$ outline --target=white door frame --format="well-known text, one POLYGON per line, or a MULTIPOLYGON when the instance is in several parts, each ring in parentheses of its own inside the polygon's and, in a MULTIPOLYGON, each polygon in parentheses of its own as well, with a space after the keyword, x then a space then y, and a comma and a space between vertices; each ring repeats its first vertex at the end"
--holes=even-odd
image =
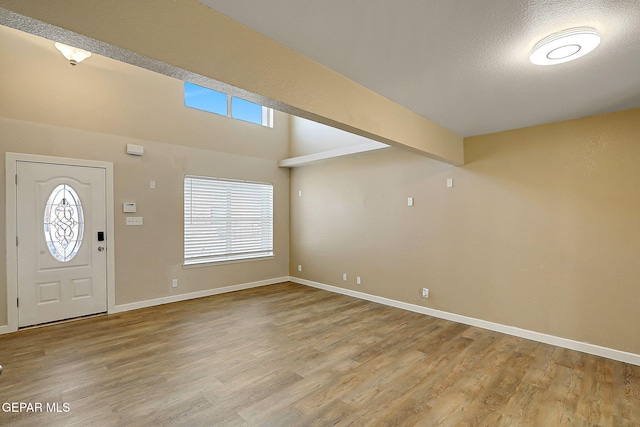
POLYGON ((5 181, 6 189, 6 247, 7 291, 6 295, 7 311, 7 326, 0 326, 0 333, 14 332, 18 330, 18 310, 17 306, 18 290, 18 260, 16 240, 17 228, 17 197, 15 181, 17 173, 17 161, 40 163, 49 163, 61 165, 101 168, 105 170, 106 186, 106 235, 108 240, 107 255, 107 311, 112 314, 115 310, 115 281, 114 232, 114 204, 113 181, 113 164, 109 162, 55 157, 7 152, 6 157, 5 181))

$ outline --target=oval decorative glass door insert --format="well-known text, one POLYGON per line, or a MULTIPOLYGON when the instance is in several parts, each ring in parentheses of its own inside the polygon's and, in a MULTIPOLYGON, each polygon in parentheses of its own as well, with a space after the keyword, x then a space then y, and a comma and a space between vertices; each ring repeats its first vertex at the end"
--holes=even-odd
POLYGON ((84 227, 84 220, 81 202, 77 193, 69 184, 61 184, 54 188, 47 201, 44 212, 44 233, 47 246, 52 256, 60 262, 67 262, 74 258, 78 251, 82 242, 84 227))

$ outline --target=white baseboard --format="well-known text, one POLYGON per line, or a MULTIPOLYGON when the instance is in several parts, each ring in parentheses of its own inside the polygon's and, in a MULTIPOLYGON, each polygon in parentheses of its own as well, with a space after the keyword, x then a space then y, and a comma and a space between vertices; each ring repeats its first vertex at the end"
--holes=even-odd
POLYGON ((16 331, 16 329, 11 327, 8 325, 3 325, 5 326, 0 326, 0 335, 16 331))
MULTIPOLYGON (((640 355, 591 344, 492 322, 412 304, 387 298, 312 281, 291 276, 276 278, 183 294, 126 304, 116 305, 110 314, 192 299, 264 286, 290 281, 296 283, 373 302, 464 324, 561 347, 640 366, 640 355)), ((0 334, 15 332, 15 330, 6 325, 0 327, 0 334)))
POLYGON ((640 355, 591 344, 510 326, 447 312, 378 296, 311 281, 290 276, 289 281, 296 283, 325 290, 398 308, 435 317, 506 334, 556 346, 586 353, 640 366, 640 355))
POLYGON ((116 313, 143 308, 170 303, 220 294, 280 283, 289 281, 290 277, 286 276, 284 277, 276 278, 218 288, 184 294, 174 295, 150 300, 118 305, 115 306, 113 311, 110 311, 109 314, 116 313))

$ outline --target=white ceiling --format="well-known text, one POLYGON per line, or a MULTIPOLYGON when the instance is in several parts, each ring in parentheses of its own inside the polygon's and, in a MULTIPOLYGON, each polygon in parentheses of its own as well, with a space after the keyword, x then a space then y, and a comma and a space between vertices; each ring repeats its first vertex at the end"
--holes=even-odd
POLYGON ((325 0, 321 1, 281 0, 198 0, 204 4, 230 17, 463 136, 468 136, 640 107, 640 0, 325 0), (537 66, 530 63, 528 57, 531 49, 539 40, 552 33, 575 26, 592 26, 602 34, 602 42, 594 52, 576 61, 554 66, 537 66))

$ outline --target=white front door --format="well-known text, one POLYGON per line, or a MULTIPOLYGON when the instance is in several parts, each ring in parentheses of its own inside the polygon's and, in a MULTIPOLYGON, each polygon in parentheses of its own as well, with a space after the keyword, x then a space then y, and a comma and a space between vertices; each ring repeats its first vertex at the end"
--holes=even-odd
POLYGON ((17 243, 18 316, 20 327, 98 313, 107 312, 106 201, 106 172, 104 168, 23 161, 17 161, 16 215, 17 243))

